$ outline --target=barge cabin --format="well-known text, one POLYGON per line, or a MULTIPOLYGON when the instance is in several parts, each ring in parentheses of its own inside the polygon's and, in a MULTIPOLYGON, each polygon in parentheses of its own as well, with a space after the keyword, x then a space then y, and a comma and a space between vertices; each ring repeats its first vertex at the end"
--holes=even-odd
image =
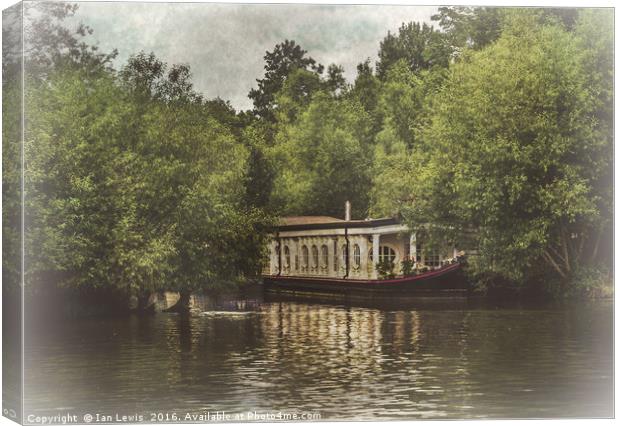
POLYGON ((349 202, 346 203, 344 219, 326 216, 298 216, 282 218, 270 242, 268 263, 263 274, 264 283, 269 287, 289 290, 370 291, 464 290, 466 285, 460 272, 464 254, 452 246, 446 246, 441 250, 426 250, 420 237, 424 233, 412 230, 395 218, 351 220, 349 202))

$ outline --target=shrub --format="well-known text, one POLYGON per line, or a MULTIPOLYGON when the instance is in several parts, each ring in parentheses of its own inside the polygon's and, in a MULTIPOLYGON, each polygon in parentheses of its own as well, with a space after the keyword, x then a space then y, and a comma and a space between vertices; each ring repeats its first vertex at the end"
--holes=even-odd
POLYGON ((404 276, 409 276, 413 275, 414 271, 414 262, 412 259, 408 258, 401 262, 401 269, 404 276))
POLYGON ((394 263, 387 259, 385 259, 375 264, 380 279, 390 279, 395 277, 394 268, 394 263))

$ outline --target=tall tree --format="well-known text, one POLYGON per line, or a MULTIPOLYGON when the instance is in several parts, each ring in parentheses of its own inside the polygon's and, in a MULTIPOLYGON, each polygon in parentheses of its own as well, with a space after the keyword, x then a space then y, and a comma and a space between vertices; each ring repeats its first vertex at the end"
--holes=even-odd
POLYGON ((24 19, 23 23, 24 47, 23 53, 26 73, 32 78, 43 78, 55 69, 63 67, 79 68, 87 76, 99 73, 104 70, 111 70, 111 62, 118 55, 116 50, 106 53, 100 52, 98 46, 86 42, 85 37, 93 32, 91 28, 80 23, 74 29, 67 25, 67 20, 73 17, 80 6, 76 4, 57 2, 33 2, 24 4, 24 19))
MULTIPOLYGON (((438 13, 430 18, 438 23, 439 27, 443 30, 455 56, 459 56, 467 48, 478 50, 488 46, 499 38, 511 13, 522 13, 517 9, 512 10, 508 8, 494 7, 447 6, 438 8, 438 13)), ((538 8, 528 11, 529 15, 538 17, 537 25, 543 25, 547 23, 553 23, 562 25, 569 30, 573 30, 577 19, 578 9, 574 8, 538 8)))
POLYGON ((279 125, 275 145, 269 152, 276 166, 277 173, 274 184, 273 203, 279 207, 282 214, 328 214, 341 216, 344 203, 348 200, 352 202, 354 214, 359 217, 366 217, 368 205, 368 193, 370 186, 370 165, 372 154, 369 143, 368 117, 359 103, 350 100, 336 99, 324 92, 319 92, 295 122, 291 122, 279 125))
POLYGON ((447 7, 440 7, 437 14, 433 15, 431 19, 438 22, 439 27, 443 30, 446 35, 446 39, 455 53, 457 54, 466 48, 481 49, 498 39, 501 34, 505 9, 497 7, 479 7, 457 6, 451 6, 447 7))
POLYGON ((346 80, 344 76, 344 67, 334 64, 330 64, 328 67, 327 72, 325 83, 326 89, 336 94, 340 94, 347 89, 347 85, 346 80))
POLYGON ((400 60, 405 60, 412 72, 416 72, 434 67, 447 67, 452 53, 450 47, 446 41, 444 34, 425 23, 417 23, 411 22, 406 24, 402 24, 397 35, 390 33, 381 41, 378 55, 379 59, 376 66, 377 70, 377 76, 382 80, 386 78, 389 68, 400 60))
POLYGON ((246 197, 247 181, 253 179, 249 148, 238 139, 227 122, 221 123, 212 112, 213 106, 193 91, 188 66, 168 66, 153 56, 141 54, 133 57, 120 73, 105 72, 92 79, 87 72, 70 67, 55 70, 37 84, 30 85, 26 94, 29 122, 25 149, 28 157, 27 182, 26 250, 30 263, 27 276, 32 291, 56 285, 85 290, 101 289, 123 295, 132 295, 143 301, 153 291, 178 290, 186 303, 190 292, 256 275, 260 270, 269 218, 246 197))
POLYGON ((265 76, 261 79, 257 79, 258 87, 251 89, 248 96, 253 100, 254 106, 254 113, 258 116, 270 121, 274 121, 275 98, 275 94, 281 90, 285 81, 291 72, 297 69, 310 70, 318 74, 322 74, 323 70, 323 66, 319 64, 312 58, 307 55, 307 51, 304 50, 292 40, 287 40, 275 46, 274 50, 265 54, 264 58, 266 62, 265 67, 265 76))
POLYGON ((381 87, 381 81, 375 75, 369 57, 365 61, 357 65, 357 75, 353 85, 345 97, 355 100, 360 103, 370 118, 371 122, 371 132, 374 136, 380 131, 382 123, 382 119, 378 105, 381 87))
POLYGON ((447 70, 442 68, 421 71, 418 75, 411 71, 404 60, 400 60, 390 68, 387 78, 382 87, 378 108, 383 119, 381 131, 376 135, 372 178, 374 183, 371 195, 371 213, 375 216, 392 216, 398 214, 403 205, 411 201, 415 172, 414 163, 410 157, 418 151, 424 149, 423 130, 427 124, 432 111, 428 106, 431 98, 440 90, 446 79, 447 70))
POLYGON ((434 102, 432 121, 425 131, 425 149, 416 156, 416 176, 412 201, 403 211, 411 223, 432 223, 444 226, 442 231, 457 240, 473 230, 480 255, 474 264, 476 270, 523 282, 539 271, 549 271, 567 285, 579 270, 601 261, 599 235, 609 229, 610 205, 600 200, 610 200, 611 144, 609 105, 611 83, 611 15, 604 13, 578 25, 583 36, 576 36, 561 25, 541 22, 537 13, 515 10, 497 42, 478 52, 469 52, 452 69, 448 83, 434 102), (583 42, 597 48, 583 51, 583 42), (593 67, 600 78, 591 79, 593 67))

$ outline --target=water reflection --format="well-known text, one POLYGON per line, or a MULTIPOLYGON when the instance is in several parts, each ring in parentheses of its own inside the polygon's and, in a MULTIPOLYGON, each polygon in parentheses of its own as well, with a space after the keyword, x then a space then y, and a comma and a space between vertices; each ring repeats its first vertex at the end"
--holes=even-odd
POLYGON ((177 411, 181 413, 225 410, 229 412, 264 411, 315 411, 325 419, 490 418, 561 417, 608 417, 612 415, 612 304, 528 308, 476 306, 466 301, 401 304, 321 302, 277 299, 263 302, 204 304, 204 314, 187 317, 167 313, 143 318, 74 321, 60 325, 39 326, 37 336, 27 342, 26 411, 47 414, 68 409, 81 413, 93 410, 119 412, 177 411))

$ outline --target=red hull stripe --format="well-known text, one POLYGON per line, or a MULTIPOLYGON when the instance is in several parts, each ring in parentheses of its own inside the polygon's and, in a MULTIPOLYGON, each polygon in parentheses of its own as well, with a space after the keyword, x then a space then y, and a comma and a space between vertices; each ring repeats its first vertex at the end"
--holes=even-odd
POLYGON ((321 277, 311 277, 289 276, 265 275, 262 277, 276 281, 292 281, 294 280, 308 282, 312 281, 317 282, 340 283, 348 283, 361 284, 376 285, 414 282, 418 281, 443 275, 447 273, 455 271, 462 266, 458 263, 457 263, 438 270, 428 272, 415 276, 384 280, 371 280, 349 279, 345 279, 321 277))

